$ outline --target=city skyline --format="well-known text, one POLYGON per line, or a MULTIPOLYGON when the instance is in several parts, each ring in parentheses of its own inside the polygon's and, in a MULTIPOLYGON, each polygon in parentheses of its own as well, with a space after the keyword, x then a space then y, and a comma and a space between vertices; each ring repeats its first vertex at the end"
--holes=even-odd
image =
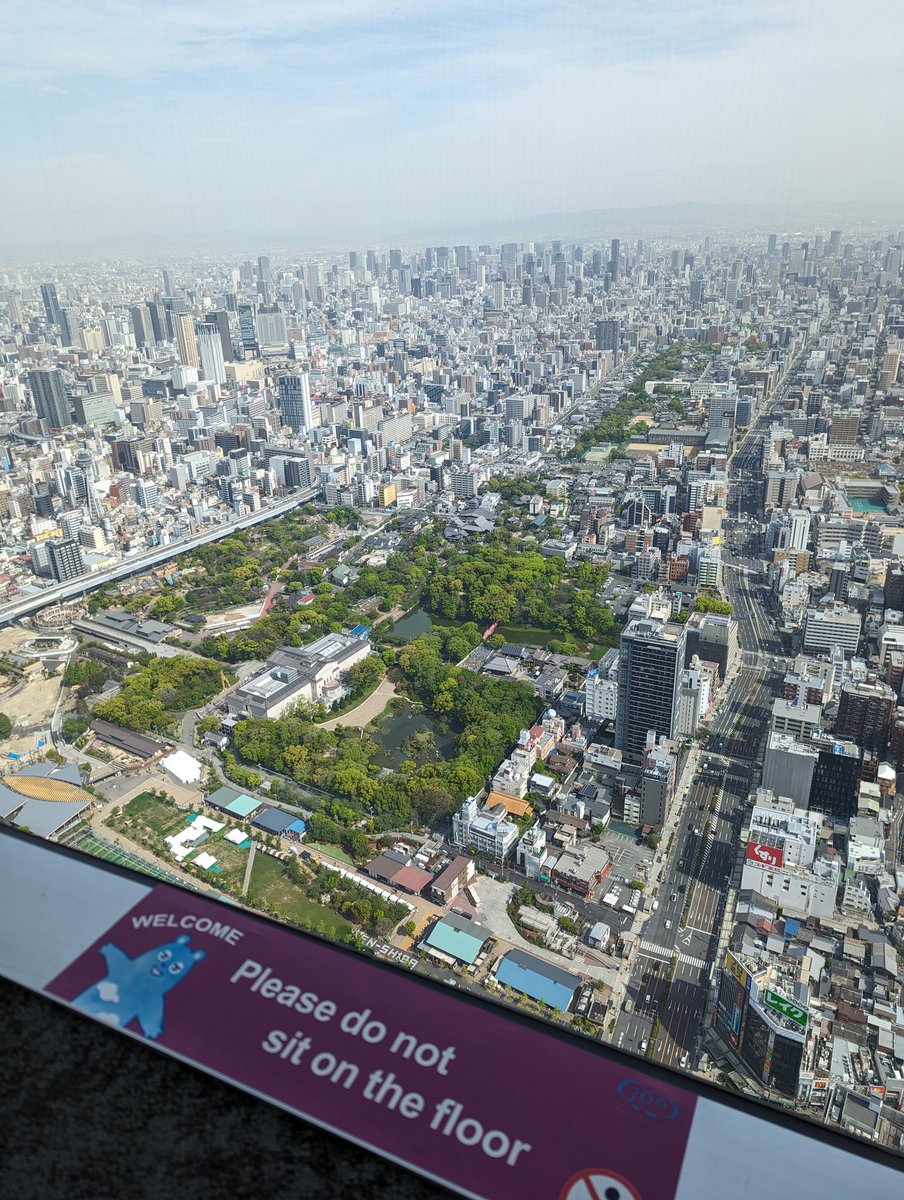
POLYGON ((902 169, 894 154, 895 29, 903 23, 899 7, 878 0, 850 9, 835 2, 760 6, 755 15, 736 3, 713 13, 703 6, 657 2, 595 8, 537 2, 523 6, 433 5, 427 13, 409 4, 304 6, 304 12, 224 4, 212 19, 166 3, 145 11, 117 4, 88 7, 51 4, 34 13, 7 15, 4 111, 10 186, 0 202, 1 252, 128 238, 215 238, 231 231, 309 246, 531 220, 529 214, 579 214, 610 208, 645 209, 702 200, 717 205, 894 205, 902 192, 902 169))

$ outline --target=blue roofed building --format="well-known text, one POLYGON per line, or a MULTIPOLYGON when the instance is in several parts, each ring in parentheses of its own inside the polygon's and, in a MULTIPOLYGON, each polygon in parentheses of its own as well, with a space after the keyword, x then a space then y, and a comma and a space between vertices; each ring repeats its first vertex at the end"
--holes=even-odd
POLYGON ((267 833, 297 839, 301 837, 306 830, 306 823, 292 814, 275 808, 264 807, 252 818, 251 823, 255 828, 267 833))
POLYGON ((473 921, 461 917, 451 912, 436 922, 423 942, 425 948, 439 952, 467 965, 472 965, 477 959, 486 941, 493 936, 491 931, 473 921))
POLYGON ((582 984, 581 979, 521 950, 511 951, 499 961, 496 972, 497 982, 561 1012, 568 1010, 582 984))

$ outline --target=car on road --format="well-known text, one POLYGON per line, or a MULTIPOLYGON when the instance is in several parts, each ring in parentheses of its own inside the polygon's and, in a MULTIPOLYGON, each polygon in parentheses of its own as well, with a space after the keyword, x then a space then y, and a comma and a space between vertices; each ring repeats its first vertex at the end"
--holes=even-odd
POLYGON ((665 928, 668 930, 672 929, 671 928, 671 921, 667 920, 666 920, 665 924, 665 928))
POLYGON ((641 1053, 645 1053, 648 1047, 648 1039, 643 1039, 640 1043, 639 1049, 641 1053))
POLYGON ((678 899, 677 893, 673 892, 670 897, 670 901, 674 902, 678 899))

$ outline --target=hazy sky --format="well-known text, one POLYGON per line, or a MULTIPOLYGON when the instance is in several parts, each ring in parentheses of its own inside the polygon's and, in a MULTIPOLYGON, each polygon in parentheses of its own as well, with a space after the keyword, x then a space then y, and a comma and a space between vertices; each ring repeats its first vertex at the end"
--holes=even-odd
POLYGON ((515 0, 221 0, 201 5, 182 0, 0 0, 0 112, 3 134, 0 245, 116 234, 239 230, 312 242, 370 236, 552 212, 685 201, 894 201, 904 196, 900 120, 902 0, 515 0))

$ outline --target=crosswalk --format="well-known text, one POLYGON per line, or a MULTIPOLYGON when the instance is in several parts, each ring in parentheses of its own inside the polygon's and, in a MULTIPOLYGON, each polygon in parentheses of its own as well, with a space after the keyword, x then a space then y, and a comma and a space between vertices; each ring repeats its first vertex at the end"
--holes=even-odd
MULTIPOLYGON (((639 943, 640 952, 648 957, 669 961, 673 958, 674 951, 642 939, 639 943)), ((677 956, 680 963, 700 969, 704 969, 708 965, 706 961, 697 957, 680 952, 677 956)))

